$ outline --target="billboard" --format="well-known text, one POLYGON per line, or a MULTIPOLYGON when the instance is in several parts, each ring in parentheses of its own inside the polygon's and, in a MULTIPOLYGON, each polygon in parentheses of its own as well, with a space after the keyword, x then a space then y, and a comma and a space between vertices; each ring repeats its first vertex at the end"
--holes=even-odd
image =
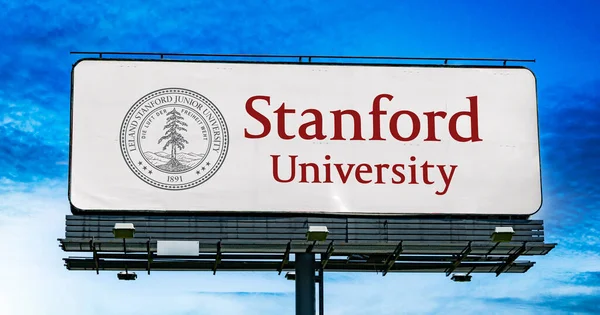
POLYGON ((105 212, 217 213, 352 214, 408 215, 415 214, 530 215, 541 207, 541 183, 535 76, 527 68, 405 65, 295 64, 278 63, 86 59, 75 64, 72 73, 72 112, 69 196, 73 210, 78 213, 105 212))

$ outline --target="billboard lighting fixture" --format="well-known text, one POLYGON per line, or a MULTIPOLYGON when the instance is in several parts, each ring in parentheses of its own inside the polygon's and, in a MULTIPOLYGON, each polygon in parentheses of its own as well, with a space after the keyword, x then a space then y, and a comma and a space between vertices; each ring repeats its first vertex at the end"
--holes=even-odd
POLYGON ((326 226, 309 226, 306 236, 307 241, 315 241, 313 242, 320 241, 325 241, 327 237, 329 232, 326 226))
POLYGON ((134 223, 115 223, 113 230, 114 237, 117 238, 121 238, 125 239, 129 238, 133 238, 135 233, 135 228, 133 224, 134 223))
POLYGON ((126 271, 124 272, 120 272, 117 274, 117 278, 120 280, 129 281, 135 280, 137 279, 137 275, 135 272, 129 273, 126 271))
MULTIPOLYGON (((291 271, 292 272, 287 272, 285 276, 286 279, 291 281, 295 281, 296 279, 296 277, 295 272, 291 271)), ((315 279, 315 283, 319 283, 321 282, 320 277, 321 276, 316 276, 315 279)))
POLYGON ((285 274, 285 278, 288 280, 294 281, 296 278, 295 272, 288 272, 285 274))
POLYGON ((467 274, 453 274, 451 278, 452 281, 457 282, 470 282, 472 277, 471 275, 467 274))
POLYGON ((496 227, 494 233, 493 232, 491 238, 493 242, 509 242, 513 239, 512 238, 515 233, 513 228, 511 227, 496 227))

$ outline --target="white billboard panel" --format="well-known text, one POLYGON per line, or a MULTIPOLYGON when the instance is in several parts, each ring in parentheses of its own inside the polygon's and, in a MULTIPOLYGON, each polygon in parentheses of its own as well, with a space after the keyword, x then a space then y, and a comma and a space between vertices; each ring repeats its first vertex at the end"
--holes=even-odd
POLYGON ((479 67, 295 64, 112 60, 97 59, 79 61, 73 68, 70 198, 74 211, 237 212, 356 214, 494 214, 530 215, 541 207, 541 186, 535 77, 528 69, 507 67, 479 67))

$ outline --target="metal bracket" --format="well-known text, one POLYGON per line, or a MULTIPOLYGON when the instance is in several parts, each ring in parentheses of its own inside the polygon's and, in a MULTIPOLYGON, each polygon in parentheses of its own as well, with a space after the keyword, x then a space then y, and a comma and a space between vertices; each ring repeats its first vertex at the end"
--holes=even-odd
POLYGON ((403 250, 403 241, 400 241, 400 242, 397 246, 392 255, 389 256, 386 260, 384 264, 385 268, 382 273, 382 276, 385 276, 389 271, 395 263, 395 262, 403 250))
POLYGON ((215 275, 217 270, 218 264, 220 264, 221 260, 221 242, 220 240, 217 244, 217 252, 213 269, 213 275, 215 275))
POLYGON ((306 250, 307 253, 311 253, 314 248, 315 244, 316 246, 317 241, 313 241, 313 243, 308 246, 306 250))
POLYGON ((499 267, 498 268, 496 272, 496 277, 500 276, 499 275, 510 267, 518 257, 526 251, 526 248, 527 242, 523 242, 523 245, 514 253, 510 255, 509 256, 504 264, 499 267))
POLYGON ((335 243, 332 240, 328 247, 324 256, 321 260, 322 269, 323 268, 325 268, 331 256, 334 251, 335 250, 333 244, 335 243))
POLYGON ((449 267, 446 271, 446 276, 449 276, 472 251, 472 246, 471 248, 472 241, 469 241, 468 245, 467 246, 459 255, 456 261, 453 262, 451 267, 449 267))
POLYGON ((287 245, 286 250, 284 254, 284 256, 279 268, 278 269, 278 275, 280 275, 282 271, 285 266, 289 261, 289 257, 291 249, 291 241, 289 241, 287 245))

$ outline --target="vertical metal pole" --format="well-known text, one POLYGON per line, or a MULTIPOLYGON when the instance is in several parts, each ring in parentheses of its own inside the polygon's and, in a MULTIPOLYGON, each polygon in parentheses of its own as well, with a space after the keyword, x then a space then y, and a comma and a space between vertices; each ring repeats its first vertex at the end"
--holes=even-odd
POLYGON ((319 315, 324 315, 324 282, 323 269, 323 265, 321 264, 319 268, 319 275, 318 273, 319 281, 319 315))
POLYGON ((315 298, 315 253, 299 253, 295 255, 296 271, 295 287, 296 291, 296 315, 316 315, 315 298))

